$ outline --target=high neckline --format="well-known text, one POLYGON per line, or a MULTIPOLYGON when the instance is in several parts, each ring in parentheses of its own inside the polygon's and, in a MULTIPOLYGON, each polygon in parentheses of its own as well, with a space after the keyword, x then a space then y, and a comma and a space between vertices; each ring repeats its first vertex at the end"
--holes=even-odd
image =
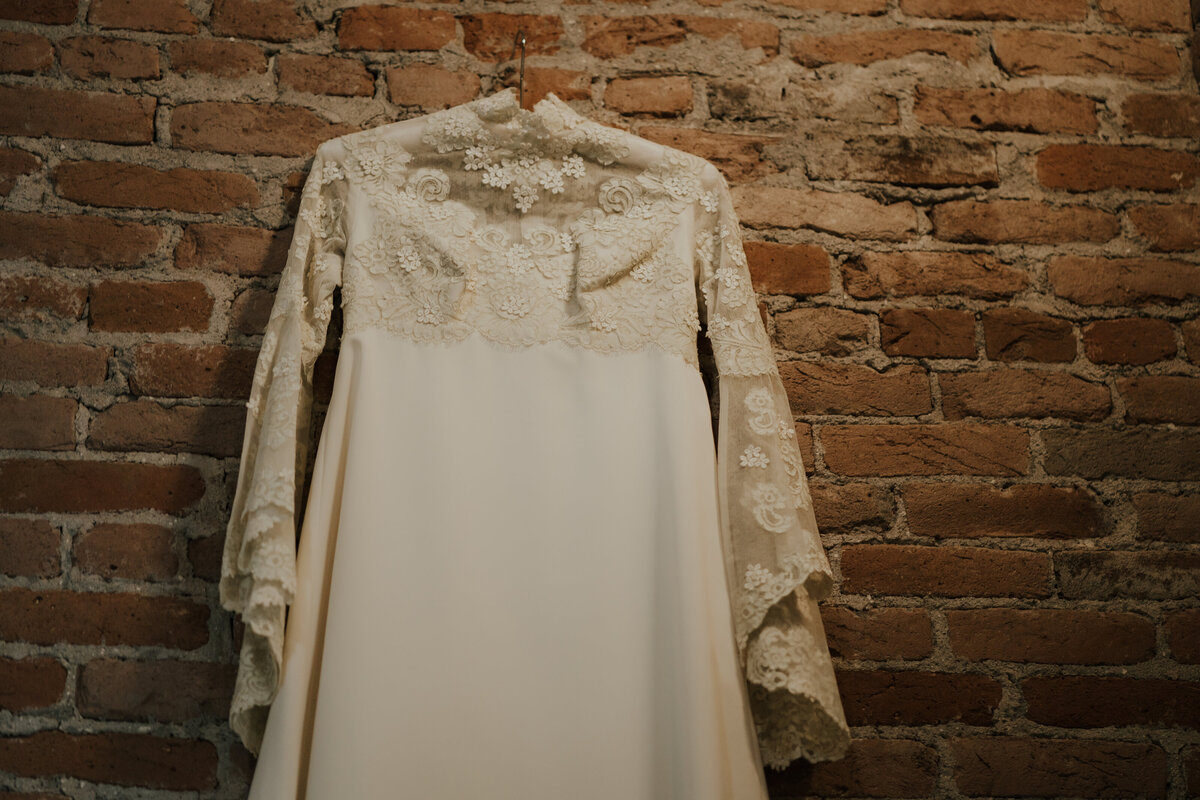
POLYGON ((551 128, 563 126, 572 127, 587 119, 573 109, 553 92, 549 92, 529 109, 521 108, 516 87, 507 87, 491 94, 468 102, 466 106, 482 121, 493 123, 502 123, 514 121, 526 122, 536 119, 551 128))

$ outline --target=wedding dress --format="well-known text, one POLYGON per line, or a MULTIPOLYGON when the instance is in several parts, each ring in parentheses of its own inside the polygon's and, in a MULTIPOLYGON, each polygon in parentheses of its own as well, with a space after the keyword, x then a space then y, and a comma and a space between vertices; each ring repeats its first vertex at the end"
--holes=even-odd
POLYGON ((502 800, 766 800, 764 767, 841 758, 850 740, 817 605, 832 589, 831 569, 818 534, 789 406, 756 303, 727 184, 718 169, 700 158, 591 121, 551 94, 527 111, 510 88, 446 110, 337 137, 317 148, 253 377, 237 485, 223 553, 220 600, 246 623, 229 723, 257 759, 249 798, 502 800), (311 434, 312 377, 339 287, 344 331, 307 499, 302 486, 311 434), (710 341, 715 374, 705 372, 696 334, 710 341), (706 376, 720 399, 715 439, 706 376))

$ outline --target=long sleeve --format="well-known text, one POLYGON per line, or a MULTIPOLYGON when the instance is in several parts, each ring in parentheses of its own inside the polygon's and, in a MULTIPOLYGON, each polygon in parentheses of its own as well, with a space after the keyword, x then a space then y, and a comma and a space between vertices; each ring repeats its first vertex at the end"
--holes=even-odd
POLYGON ((292 238, 258 356, 249 401, 237 486, 225 539, 219 590, 222 607, 242 614, 245 628, 230 716, 231 725, 251 752, 259 753, 267 714, 280 682, 286 607, 292 603, 296 586, 296 525, 312 418, 312 377, 315 361, 323 349, 332 310, 334 288, 340 284, 345 243, 346 178, 327 141, 318 148, 304 186, 292 238))
POLYGON ((799 757, 818 762, 844 757, 850 737, 817 604, 831 593, 834 577, 818 533, 811 499, 796 437, 794 421, 757 305, 729 189, 723 175, 709 163, 701 175, 704 192, 697 208, 697 278, 701 296, 701 313, 716 365, 719 406, 717 441, 718 499, 737 643, 750 692, 751 707, 764 764, 780 770, 799 757))

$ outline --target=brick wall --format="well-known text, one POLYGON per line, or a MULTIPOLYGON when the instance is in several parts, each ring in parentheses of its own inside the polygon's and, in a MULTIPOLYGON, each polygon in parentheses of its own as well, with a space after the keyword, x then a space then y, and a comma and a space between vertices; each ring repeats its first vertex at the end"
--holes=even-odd
MULTIPOLYGON (((733 184, 755 278, 800 430, 826 544, 841 581, 823 611, 855 744, 846 760, 771 774, 772 796, 991 797, 1200 797, 1200 136, 1195 10, 1183 0, 730 0, 402 3, 385 7, 279 0, 0 0, 0 315, 0 798, 175 796, 243 797, 253 761, 224 724, 242 629, 217 603, 216 581, 254 362, 309 158, 324 139, 466 101, 513 82, 512 39, 518 25, 528 33, 527 103, 552 90, 594 118, 714 160, 733 184)), ((317 402, 327 401, 337 344, 318 361, 317 402)))

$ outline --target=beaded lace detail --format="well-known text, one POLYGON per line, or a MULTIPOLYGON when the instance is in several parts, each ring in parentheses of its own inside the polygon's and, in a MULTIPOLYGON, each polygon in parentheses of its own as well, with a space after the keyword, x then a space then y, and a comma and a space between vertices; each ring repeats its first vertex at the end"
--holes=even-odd
POLYGON ((587 120, 551 93, 530 111, 518 108, 515 92, 508 90, 444 111, 339 137, 320 145, 301 196, 300 211, 255 370, 237 490, 227 532, 220 587, 222 605, 243 614, 247 623, 230 723, 255 754, 280 677, 285 609, 295 593, 295 516, 309 435, 313 365, 324 344, 335 288, 341 286, 344 335, 375 327, 415 342, 450 344, 476 334, 501 347, 526 348, 551 341, 612 354, 652 347, 677 355, 699 370, 696 335, 702 329, 712 345, 721 395, 717 448, 722 535, 738 650, 747 676, 763 762, 780 769, 794 759, 825 760, 842 757, 850 741, 815 603, 832 591, 833 575, 818 535, 792 417, 757 305, 728 186, 719 171, 705 160, 587 120))

